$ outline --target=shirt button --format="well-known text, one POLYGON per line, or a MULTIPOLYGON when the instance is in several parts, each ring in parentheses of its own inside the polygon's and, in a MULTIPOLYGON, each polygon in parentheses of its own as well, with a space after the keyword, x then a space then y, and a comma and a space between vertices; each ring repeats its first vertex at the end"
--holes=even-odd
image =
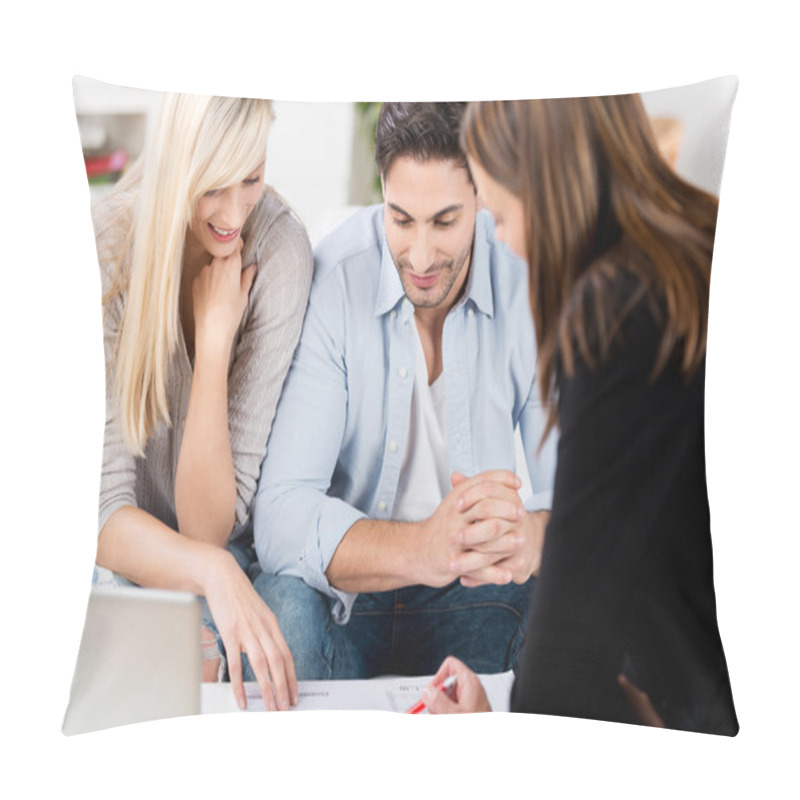
POLYGON ((398 447, 396 441, 392 441, 390 444, 390 451, 394 452, 396 451, 398 447))
POLYGON ((462 440, 461 436, 456 436, 455 443, 457 448, 460 448, 461 446, 462 440))
POLYGON ((384 501, 380 501, 378 505, 378 509, 382 512, 385 511, 386 507, 386 503, 384 501))
POLYGON ((392 310, 391 313, 391 318, 394 319, 397 317, 397 312, 396 310, 392 310))
POLYGON ((469 308, 467 312, 468 317, 472 318, 474 315, 474 310, 471 308, 469 308))
POLYGON ((402 366, 399 370, 399 374, 400 378, 405 379, 408 373, 406 368, 402 366))

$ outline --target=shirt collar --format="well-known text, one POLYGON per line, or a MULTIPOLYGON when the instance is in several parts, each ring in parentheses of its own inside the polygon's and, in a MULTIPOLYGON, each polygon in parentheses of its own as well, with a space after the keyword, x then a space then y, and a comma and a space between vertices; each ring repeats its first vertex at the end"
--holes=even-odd
MULTIPOLYGON (((490 271, 490 263, 493 255, 489 240, 492 224, 488 212, 481 210, 476 216, 476 223, 469 278, 465 296, 459 304, 471 303, 480 311, 490 317, 494 315, 493 292, 490 271)), ((375 316, 381 316, 396 308, 405 296, 401 281, 386 240, 385 227, 382 233, 380 272, 375 307, 375 316)), ((408 303, 409 310, 412 304, 408 303)))
POLYGON ((475 236, 472 255, 472 265, 466 295, 466 301, 471 301, 477 309, 491 318, 494 314, 494 306, 491 276, 491 263, 494 253, 490 246, 490 235, 492 228, 492 223, 488 212, 482 209, 476 216, 475 236))
POLYGON ((385 234, 385 228, 383 224, 383 213, 381 213, 382 228, 381 237, 381 255, 380 272, 375 307, 375 316, 381 316, 394 309, 405 296, 401 280, 389 249, 385 234))

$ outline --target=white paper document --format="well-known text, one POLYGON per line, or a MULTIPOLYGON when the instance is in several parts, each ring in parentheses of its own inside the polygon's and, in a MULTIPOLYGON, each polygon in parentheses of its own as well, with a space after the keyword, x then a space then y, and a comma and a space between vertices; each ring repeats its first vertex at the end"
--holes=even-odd
MULTIPOLYGON (((292 710, 378 710, 396 712, 404 712, 420 700, 422 692, 429 684, 433 676, 417 677, 377 678, 366 680, 302 681, 298 682, 299 702, 292 710)), ((202 683, 202 713, 214 713, 238 711, 230 683, 202 683)), ((514 677, 512 671, 480 676, 494 711, 508 711, 514 677)), ((248 711, 265 711, 258 683, 245 683, 248 711)))

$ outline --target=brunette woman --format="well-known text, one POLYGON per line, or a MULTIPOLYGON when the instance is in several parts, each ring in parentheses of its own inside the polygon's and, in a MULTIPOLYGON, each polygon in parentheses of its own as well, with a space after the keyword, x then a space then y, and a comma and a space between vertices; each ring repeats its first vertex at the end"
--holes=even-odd
MULTIPOLYGON (((560 431, 553 503, 527 634, 512 697, 511 710, 665 726, 735 736, 738 726, 716 617, 704 451, 704 387, 710 270, 718 200, 681 180, 660 157, 639 96, 625 96, 470 104, 462 134, 472 173, 482 199, 496 218, 497 235, 528 263, 541 392, 560 431)), ((455 697, 428 689, 429 709, 435 713, 489 709, 479 679, 458 661, 448 658, 432 683, 458 675, 455 697)))

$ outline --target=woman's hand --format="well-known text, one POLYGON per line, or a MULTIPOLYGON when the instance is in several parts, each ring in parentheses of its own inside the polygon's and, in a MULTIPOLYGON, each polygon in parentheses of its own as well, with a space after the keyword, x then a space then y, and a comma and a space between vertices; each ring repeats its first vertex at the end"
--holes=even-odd
POLYGON ((237 487, 229 433, 228 371, 233 340, 248 301, 248 294, 256 272, 256 265, 241 270, 242 238, 232 256, 214 259, 199 271, 192 284, 194 323, 194 364, 191 390, 175 478, 175 507, 179 531, 188 537, 225 547, 235 522, 237 487))
POLYGON ((242 270, 241 257, 243 242, 240 236, 237 242, 237 247, 231 255, 223 258, 215 258, 198 273, 192 284, 193 312, 195 331, 195 350, 197 354, 211 353, 224 355, 227 363, 233 339, 247 305, 248 297, 257 269, 255 263, 242 270))
POLYGON ((218 550, 219 558, 213 559, 204 583, 205 595, 213 618, 224 644, 232 688, 239 708, 247 707, 242 677, 241 653, 246 653, 260 688, 267 710, 286 709, 298 702, 298 691, 293 659, 279 627, 276 617, 259 596, 248 578, 228 550, 218 550))
POLYGON ((627 702, 640 724, 655 727, 664 728, 665 724, 655 709, 647 693, 641 690, 634 684, 622 673, 617 676, 618 683, 622 690, 627 702))
POLYGON ((430 684, 423 692, 422 698, 430 714, 442 714, 488 712, 492 710, 483 686, 478 676, 457 658, 449 656, 442 664, 430 684), (455 676, 456 680, 455 686, 446 693, 439 688, 450 676, 455 676))

